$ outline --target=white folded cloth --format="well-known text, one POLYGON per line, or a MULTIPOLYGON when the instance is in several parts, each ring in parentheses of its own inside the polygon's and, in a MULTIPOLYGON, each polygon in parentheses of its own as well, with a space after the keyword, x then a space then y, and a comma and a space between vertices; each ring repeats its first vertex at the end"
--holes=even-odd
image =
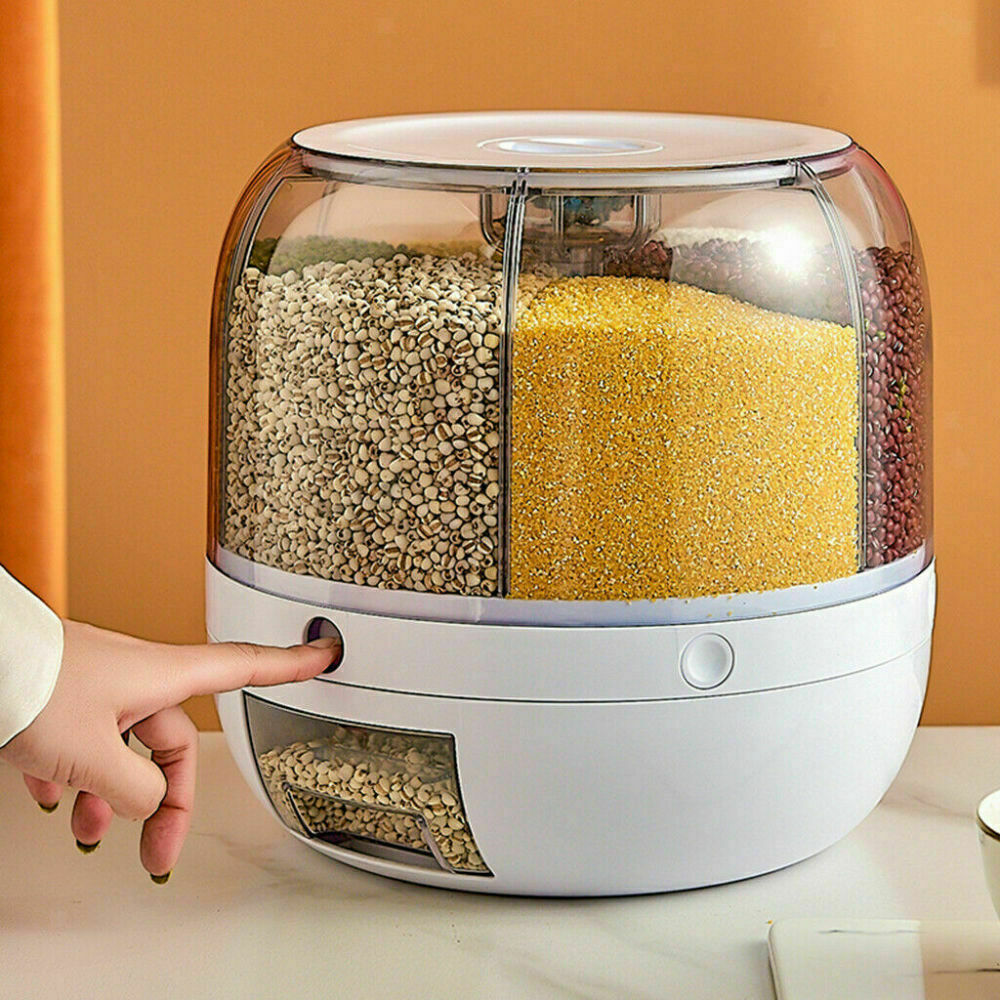
POLYGON ((0 748, 30 724, 48 703, 56 682, 62 659, 64 637, 62 623, 58 616, 42 601, 0 567, 0 748))

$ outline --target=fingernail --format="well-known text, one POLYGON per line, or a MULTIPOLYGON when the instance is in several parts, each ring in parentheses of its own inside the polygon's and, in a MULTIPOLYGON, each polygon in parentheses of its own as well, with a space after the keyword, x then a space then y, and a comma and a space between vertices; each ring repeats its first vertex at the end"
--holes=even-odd
POLYGON ((339 645, 339 640, 333 637, 323 637, 307 642, 308 646, 321 649, 331 649, 338 645, 339 645))
POLYGON ((40 809, 47 813, 53 813, 58 807, 59 803, 58 801, 52 804, 37 803, 40 809))
POLYGON ((169 879, 172 871, 168 871, 167 873, 160 875, 151 874, 150 877, 153 882, 158 885, 164 885, 169 879))
POLYGON ((92 844, 86 844, 77 839, 76 842, 77 849, 84 854, 92 854, 99 846, 102 841, 98 841, 92 844))

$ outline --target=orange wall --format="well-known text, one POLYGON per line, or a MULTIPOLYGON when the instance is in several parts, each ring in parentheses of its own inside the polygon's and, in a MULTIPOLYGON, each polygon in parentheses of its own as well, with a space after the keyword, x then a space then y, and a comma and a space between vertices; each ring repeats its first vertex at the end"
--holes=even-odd
MULTIPOLYGON (((301 125, 352 116, 493 107, 622 108, 713 112, 801 120, 847 130, 882 161, 904 192, 921 234, 931 277, 936 339, 936 537, 940 577, 940 607, 926 723, 1000 723, 1000 652, 992 629, 1000 580, 1000 423, 996 418, 1000 211, 1000 14, 995 0, 872 0, 755 4, 735 0, 578 2, 427 0, 422 4, 209 0, 161 4, 62 0, 61 14, 67 301, 70 604, 72 615, 149 637, 190 642, 203 638, 202 591, 206 440, 207 324, 216 254, 230 212, 245 180, 272 147, 301 125)), ((199 721, 212 720, 210 707, 198 705, 199 721)))
POLYGON ((63 615, 67 602, 63 312, 58 86, 57 17, 55 0, 8 0, 0 27, 0 258, 4 264, 0 283, 0 564, 63 615))

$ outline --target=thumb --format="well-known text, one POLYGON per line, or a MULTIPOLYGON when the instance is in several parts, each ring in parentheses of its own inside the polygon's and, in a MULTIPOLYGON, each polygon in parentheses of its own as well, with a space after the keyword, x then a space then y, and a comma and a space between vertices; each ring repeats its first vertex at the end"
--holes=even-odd
POLYGON ((157 765, 129 749, 116 733, 113 739, 103 741, 94 748, 94 760, 90 766, 83 764, 85 779, 80 785, 81 790, 90 792, 105 800, 119 817, 134 820, 144 820, 156 811, 166 792, 166 779, 157 765))
POLYGON ((226 643, 187 647, 185 656, 172 660, 171 696, 174 704, 196 695, 214 694, 247 686, 265 686, 305 680, 314 677, 339 661, 343 649, 338 638, 320 638, 309 644, 287 648, 263 646, 246 643, 226 643))

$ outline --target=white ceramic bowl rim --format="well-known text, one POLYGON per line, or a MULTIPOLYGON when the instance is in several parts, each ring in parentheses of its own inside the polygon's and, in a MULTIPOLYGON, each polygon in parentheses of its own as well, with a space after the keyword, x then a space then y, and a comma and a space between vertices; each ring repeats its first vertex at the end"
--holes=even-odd
POLYGON ((985 797, 980 803, 977 810, 977 817, 978 825, 986 835, 1000 841, 1000 788, 985 797))

